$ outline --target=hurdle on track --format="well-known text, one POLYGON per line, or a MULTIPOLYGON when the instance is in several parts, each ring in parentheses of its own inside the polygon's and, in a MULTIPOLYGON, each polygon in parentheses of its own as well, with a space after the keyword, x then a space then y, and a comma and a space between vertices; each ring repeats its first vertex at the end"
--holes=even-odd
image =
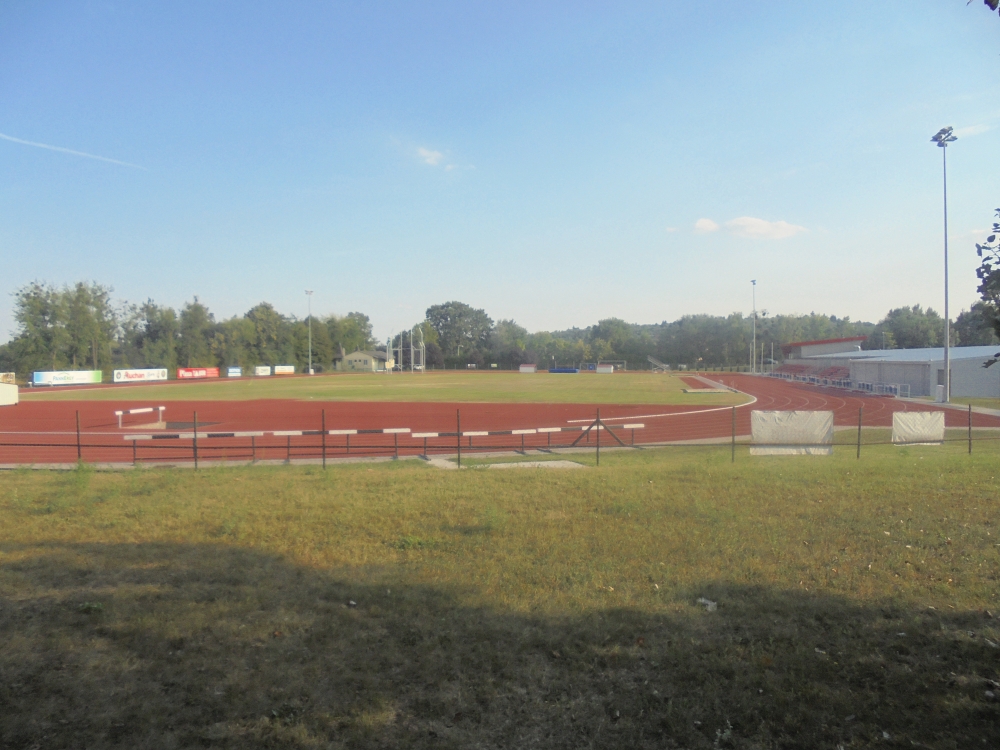
POLYGON ((157 422, 162 422, 165 409, 165 406, 160 406, 156 407, 148 407, 126 410, 118 410, 114 412, 118 422, 118 428, 123 429, 123 417, 126 416, 138 414, 152 413, 154 411, 158 411, 157 422))

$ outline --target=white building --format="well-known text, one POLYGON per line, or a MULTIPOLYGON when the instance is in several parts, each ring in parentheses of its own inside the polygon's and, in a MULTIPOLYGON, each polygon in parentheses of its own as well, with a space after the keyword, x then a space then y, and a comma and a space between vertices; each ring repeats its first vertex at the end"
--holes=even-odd
MULTIPOLYGON (((850 380, 854 387, 882 385, 904 385, 902 396, 908 390, 910 396, 936 396, 936 386, 944 384, 944 348, 857 351, 805 356, 796 361, 813 364, 822 371, 835 367, 849 368, 850 380)), ((1000 361, 993 364, 1000 354, 1000 345, 984 346, 950 347, 951 397, 1000 398, 1000 361)))

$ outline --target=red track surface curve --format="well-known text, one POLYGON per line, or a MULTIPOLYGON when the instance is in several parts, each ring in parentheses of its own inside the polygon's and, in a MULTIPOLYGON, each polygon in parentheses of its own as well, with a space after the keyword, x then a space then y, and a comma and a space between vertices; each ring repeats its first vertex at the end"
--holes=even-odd
MULTIPOLYGON (((196 412, 199 425, 199 450, 202 458, 234 460, 318 456, 322 440, 319 435, 289 437, 268 435, 250 438, 208 438, 209 432, 321 430, 323 410, 327 430, 373 430, 408 427, 413 433, 456 431, 456 412, 460 410, 462 433, 551 427, 578 428, 594 420, 598 405, 556 404, 329 402, 290 400, 255 400, 251 401, 167 401, 167 429, 118 428, 114 411, 138 406, 134 401, 30 401, 0 409, 0 464, 61 463, 76 461, 76 413, 80 414, 82 457, 90 462, 125 462, 133 460, 132 445, 125 435, 191 432, 196 412)), ((856 425, 861 407, 864 427, 890 427, 894 411, 929 411, 940 407, 755 376, 714 373, 707 378, 755 397, 756 402, 735 408, 737 435, 749 435, 751 410, 830 410, 837 426, 856 425)), ((601 404, 601 418, 611 427, 641 422, 643 429, 618 431, 625 442, 655 443, 715 440, 732 436, 733 407, 702 407, 601 404)), ((463 448, 492 449, 521 447, 540 448, 569 444, 581 435, 577 432, 463 438, 463 448)), ((419 454, 424 452, 424 440, 404 435, 351 435, 351 455, 419 454)), ((139 461, 192 460, 193 440, 137 440, 139 461)), ((427 439, 427 451, 455 452, 457 437, 453 435, 427 439)), ((327 452, 330 459, 347 454, 348 437, 327 435, 327 452)), ((946 423, 949 427, 967 427, 967 413, 947 408, 946 423)), ((973 413, 973 427, 1000 427, 1000 418, 973 413)), ((582 438, 583 444, 593 445, 595 434, 582 438)), ((614 444, 613 438, 604 435, 601 443, 614 444)))

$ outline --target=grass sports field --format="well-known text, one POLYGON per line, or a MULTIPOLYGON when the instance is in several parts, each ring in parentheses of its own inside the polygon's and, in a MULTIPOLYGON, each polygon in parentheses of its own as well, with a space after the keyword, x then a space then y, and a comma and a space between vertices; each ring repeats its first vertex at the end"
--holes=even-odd
POLYGON ((3 747, 409 747, 682 748, 995 747, 1000 743, 1000 662, 997 450, 967 454, 948 448, 872 448, 860 463, 848 450, 829 458, 743 458, 733 466, 724 452, 688 450, 608 453, 599 469, 441 472, 416 462, 319 467, 254 467, 195 472, 161 469, 130 472, 6 472, 0 497, 0 631, 6 634, 0 654, 3 747))
POLYGON ((331 375, 211 380, 160 384, 52 389, 21 389, 21 400, 133 400, 138 401, 292 399, 340 401, 547 403, 598 403, 688 405, 732 405, 747 400, 738 394, 700 394, 683 392, 690 385, 678 376, 647 373, 617 373, 613 375, 580 374, 576 375, 454 372, 366 374, 347 373, 331 375))

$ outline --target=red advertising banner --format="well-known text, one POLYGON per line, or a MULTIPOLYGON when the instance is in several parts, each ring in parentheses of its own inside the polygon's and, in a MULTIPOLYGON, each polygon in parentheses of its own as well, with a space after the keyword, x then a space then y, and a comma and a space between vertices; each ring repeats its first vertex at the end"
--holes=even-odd
POLYGON ((220 378, 220 372, 218 367, 210 368, 177 368, 177 378, 181 379, 220 378))

